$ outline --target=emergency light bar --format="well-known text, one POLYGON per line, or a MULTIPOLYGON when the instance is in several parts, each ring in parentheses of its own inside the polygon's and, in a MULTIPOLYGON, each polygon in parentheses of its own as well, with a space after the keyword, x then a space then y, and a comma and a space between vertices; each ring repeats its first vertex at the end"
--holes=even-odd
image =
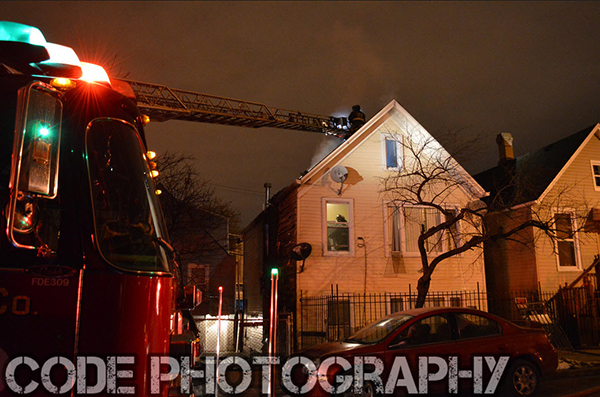
POLYGON ((111 83, 108 75, 104 68, 96 64, 85 62, 80 62, 82 70, 82 75, 80 79, 89 82, 104 82, 109 84, 111 83))
POLYGON ((18 23, 6 21, 0 21, 0 40, 3 41, 17 42, 26 43, 32 45, 43 46, 47 43, 42 33, 38 28, 18 23))
POLYGON ((80 61, 77 55, 73 49, 65 46, 47 42, 41 31, 35 27, 8 21, 0 21, 0 62, 25 74, 74 79, 80 79, 88 82, 111 83, 108 74, 101 66, 80 61))

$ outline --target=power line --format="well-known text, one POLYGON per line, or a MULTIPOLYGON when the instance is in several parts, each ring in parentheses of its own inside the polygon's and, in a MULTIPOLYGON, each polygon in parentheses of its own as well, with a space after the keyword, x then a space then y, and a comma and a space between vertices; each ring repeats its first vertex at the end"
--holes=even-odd
POLYGON ((265 192, 261 191, 255 190, 237 187, 222 185, 218 184, 210 183, 211 186, 219 187, 219 188, 232 191, 250 195, 263 196, 265 192))

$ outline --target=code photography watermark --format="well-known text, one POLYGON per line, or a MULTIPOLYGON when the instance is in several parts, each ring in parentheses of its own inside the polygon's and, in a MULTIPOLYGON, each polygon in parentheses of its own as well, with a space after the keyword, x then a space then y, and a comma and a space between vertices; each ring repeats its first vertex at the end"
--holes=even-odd
MULTIPOLYGON (((217 391, 235 395, 246 393, 253 384, 259 388, 258 393, 271 394, 274 379, 285 390, 294 395, 308 395, 321 392, 331 395, 353 392, 359 395, 368 381, 378 394, 392 395, 400 391, 410 394, 421 395, 429 393, 431 384, 444 384, 449 395, 459 394, 459 379, 468 380, 470 388, 474 394, 486 395, 495 394, 510 357, 476 356, 468 363, 459 363, 459 356, 421 356, 412 363, 404 356, 396 356, 390 364, 375 356, 360 356, 349 358, 331 356, 322 361, 300 356, 291 357, 284 362, 278 357, 260 356, 249 358, 230 356, 217 363, 215 357, 206 357, 201 365, 192 366, 188 357, 178 359, 168 356, 151 356, 148 360, 150 375, 148 379, 150 395, 159 395, 164 385, 177 379, 181 394, 191 393, 193 386, 201 383, 204 395, 215 395, 217 391), (231 384, 227 376, 230 370, 240 374, 231 384), (302 374, 300 381, 295 374, 302 374)), ((3 378, 0 387, 24 396, 42 388, 53 394, 61 394, 74 391, 78 394, 94 394, 137 395, 136 385, 128 384, 128 380, 135 379, 135 356, 111 356, 103 358, 92 356, 79 356, 74 361, 58 355, 40 363, 27 356, 19 356, 9 361, 3 371, 3 378), (58 381, 51 376, 53 370, 59 368, 64 374, 58 381), (19 380, 16 373, 29 373, 25 382, 19 380)))

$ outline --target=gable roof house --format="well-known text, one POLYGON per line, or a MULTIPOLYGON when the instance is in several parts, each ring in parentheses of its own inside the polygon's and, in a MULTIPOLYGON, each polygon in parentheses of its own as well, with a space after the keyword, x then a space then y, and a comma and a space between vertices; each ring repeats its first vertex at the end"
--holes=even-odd
MULTIPOLYGON (((279 268, 279 307, 281 312, 294 313, 296 347, 343 336, 387 313, 409 308, 414 305, 415 287, 420 274, 421 264, 416 245, 416 238, 424 226, 441 222, 439 211, 416 206, 400 208, 381 193, 381 179, 401 170, 410 155, 399 142, 433 137, 394 99, 358 130, 309 171, 274 196, 266 208, 244 231, 244 293, 247 315, 269 315, 270 268, 279 268)), ((427 305, 468 305, 463 292, 486 288, 482 253, 475 250, 445 260, 433 274, 427 305), (443 296, 433 292, 453 293, 443 296)), ((486 193, 465 170, 457 165, 453 178, 462 178, 469 189, 457 188, 447 193, 444 205, 460 207, 481 197, 486 193)), ((449 157, 446 151, 436 142, 437 147, 449 157)))
MULTIPOLYGON (((535 151, 514 159, 511 134, 500 134, 497 139, 500 155, 499 165, 475 176, 479 183, 490 192, 489 205, 493 206, 495 202, 509 210, 488 220, 488 227, 503 227, 506 231, 526 219, 538 219, 551 225, 550 233, 558 238, 552 238, 538 229, 530 227, 508 239, 486 242, 484 246, 488 291, 494 293, 536 291, 557 291, 560 287, 581 285, 582 281, 594 282, 594 278, 582 277, 593 272, 599 254, 600 240, 597 227, 600 215, 600 124, 585 129, 535 151)), ((495 309, 496 313, 507 316, 508 307, 495 309)))

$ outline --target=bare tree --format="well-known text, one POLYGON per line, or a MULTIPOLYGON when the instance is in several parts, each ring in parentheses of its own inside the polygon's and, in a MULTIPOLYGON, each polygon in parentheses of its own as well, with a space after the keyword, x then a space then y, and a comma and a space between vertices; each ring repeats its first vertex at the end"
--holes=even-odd
POLYGON ((229 232, 235 232, 239 223, 239 213, 233 209, 229 203, 216 196, 208 181, 201 176, 193 166, 194 158, 176 153, 167 152, 156 159, 157 169, 160 173, 157 179, 157 185, 162 192, 160 196, 161 204, 171 239, 183 262, 209 263, 212 257, 227 254, 229 232))
MULTIPOLYGON (((416 307, 423 307, 435 269, 445 260, 470 250, 481 249, 484 242, 492 240, 509 239, 525 242, 521 233, 535 231, 556 240, 555 222, 552 211, 540 207, 530 216, 523 218, 514 204, 525 202, 525 198, 535 191, 536 174, 527 169, 528 174, 519 174, 516 170, 514 159, 502 162, 498 168, 503 178, 497 178, 498 184, 487 198, 484 193, 456 160, 463 155, 472 156, 477 139, 457 142, 458 135, 446 133, 442 138, 454 144, 453 156, 419 125, 404 129, 407 134, 402 134, 399 130, 386 132, 391 136, 396 137, 403 162, 397 171, 381 180, 381 193, 396 206, 399 216, 403 216, 405 222, 421 223, 416 244, 420 257, 422 274, 417 283, 418 294, 416 307), (465 198, 459 206, 448 206, 449 202, 455 203, 457 194, 465 198), (413 212, 410 208, 421 208, 423 215, 410 219, 413 212), (429 213, 430 220, 423 221, 429 213)), ((566 194, 558 194, 552 206, 563 205, 573 206, 573 201, 566 202, 566 194)))

